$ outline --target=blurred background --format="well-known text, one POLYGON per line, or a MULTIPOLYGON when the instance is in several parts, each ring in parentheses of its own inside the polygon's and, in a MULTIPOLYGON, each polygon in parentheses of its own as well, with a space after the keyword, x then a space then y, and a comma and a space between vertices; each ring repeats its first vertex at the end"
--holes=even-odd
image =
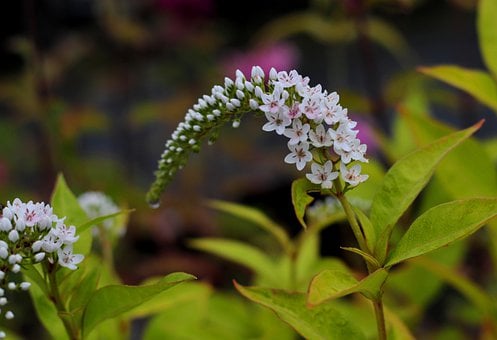
POLYGON ((127 230, 116 250, 116 268, 125 283, 136 284, 148 277, 176 271, 189 272, 220 287, 230 287, 234 271, 244 273, 244 269, 189 248, 186 241, 198 236, 231 235, 247 239, 258 237, 249 229, 223 229, 217 214, 205 205, 205 200, 213 198, 234 201, 258 207, 296 233, 300 228, 293 215, 290 198, 290 185, 299 173, 283 162, 286 146, 279 137, 261 132, 262 121, 245 116, 239 129, 225 127, 217 144, 202 149, 179 174, 164 194, 160 209, 151 209, 144 200, 165 142, 187 111, 199 97, 239 69, 248 75, 252 65, 281 70, 295 69, 330 91, 339 91, 342 104, 359 123, 363 141, 368 144, 369 156, 387 165, 391 158, 385 150, 392 132, 392 125, 406 101, 421 100, 429 105, 431 115, 456 127, 466 127, 482 118, 488 120, 478 135, 485 138, 495 131, 495 115, 468 95, 418 73, 418 67, 442 64, 455 64, 470 68, 483 69, 476 31, 475 0, 276 0, 272 1, 174 0, 24 0, 2 2, 0 60, 0 195, 3 202, 17 197, 48 202, 56 176, 61 172, 76 195, 92 190, 104 191, 119 205, 135 209, 130 215, 127 230))

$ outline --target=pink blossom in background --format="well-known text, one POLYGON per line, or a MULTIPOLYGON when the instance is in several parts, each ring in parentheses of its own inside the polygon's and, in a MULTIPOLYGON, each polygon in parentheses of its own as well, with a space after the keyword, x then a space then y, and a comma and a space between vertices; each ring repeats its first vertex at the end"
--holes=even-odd
POLYGON ((247 76, 250 76, 252 67, 255 65, 259 65, 267 75, 272 66, 278 71, 285 70, 290 70, 295 68, 299 58, 298 49, 292 44, 285 42, 281 42, 273 45, 267 45, 251 50, 243 52, 241 51, 234 51, 225 56, 222 62, 222 68, 225 75, 233 75, 238 68, 247 76))
POLYGON ((378 143, 374 133, 374 129, 371 121, 361 116, 351 114, 351 119, 357 122, 357 126, 353 130, 359 130, 357 137, 362 143, 367 145, 367 154, 374 154, 378 149, 378 143))

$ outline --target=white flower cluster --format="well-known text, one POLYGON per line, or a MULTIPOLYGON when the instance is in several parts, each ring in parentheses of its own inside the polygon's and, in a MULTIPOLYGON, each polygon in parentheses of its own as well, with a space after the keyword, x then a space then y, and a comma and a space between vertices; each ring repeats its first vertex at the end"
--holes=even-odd
MULTIPOLYGON (((119 210, 118 206, 114 203, 112 199, 102 192, 96 191, 89 191, 82 194, 78 197, 78 201, 80 205, 87 214, 89 218, 93 219, 99 217, 109 215, 118 212, 119 210)), ((107 219, 102 222, 103 229, 110 231, 114 225, 114 219, 107 219)), ((95 237, 99 232, 98 228, 93 228, 92 231, 95 237)), ((124 232, 124 228, 119 228, 120 232, 124 232)))
POLYGON ((217 138, 219 129, 224 124, 231 121, 233 127, 239 127, 242 114, 249 112, 264 113, 268 121, 262 128, 266 131, 274 131, 289 138, 288 145, 291 152, 284 160, 288 163, 294 163, 300 171, 312 160, 311 173, 306 175, 313 183, 320 184, 324 188, 331 188, 333 180, 340 175, 349 186, 354 186, 367 179, 367 175, 361 175, 361 166, 356 162, 367 162, 365 155, 367 147, 356 138, 358 131, 353 129, 357 124, 347 116, 347 111, 338 104, 339 97, 336 92, 330 93, 323 91, 320 85, 313 87, 309 86, 309 78, 300 76, 295 70, 288 72, 271 69, 268 82, 261 67, 254 65, 249 79, 238 69, 235 79, 224 78, 224 86, 216 85, 211 89, 211 94, 202 96, 192 108, 188 110, 184 121, 180 123, 165 145, 165 149, 158 163, 155 180, 147 194, 147 201, 153 206, 157 205, 161 194, 176 172, 186 164, 189 154, 200 150, 200 141, 206 137, 211 143, 217 138), (326 155, 322 153, 320 158, 311 153, 313 149, 332 150, 334 155, 326 155))
MULTIPOLYGON (((11 277, 20 272, 23 265, 47 261, 53 264, 57 263, 61 266, 74 270, 83 259, 83 255, 73 253, 73 245, 80 237, 75 235, 76 230, 75 226, 67 226, 63 223, 65 218, 60 218, 54 214, 50 205, 42 203, 24 202, 17 198, 11 204, 10 200, 1 211, 0 220, 0 306, 7 305, 7 299, 5 295, 6 290, 26 290, 31 286, 29 282, 16 283, 11 277)), ((10 311, 5 311, 4 317, 11 320, 15 315, 10 311)), ((0 331, 0 335, 5 334, 0 331)))
POLYGON ((368 175, 361 174, 361 165, 356 162, 369 162, 365 157, 367 146, 357 138, 358 130, 354 130, 357 123, 348 117, 347 110, 339 104, 339 95, 335 92, 329 93, 318 85, 313 87, 309 86, 309 77, 303 77, 294 70, 288 72, 271 69, 269 76, 269 87, 271 91, 267 93, 260 93, 260 99, 262 103, 258 108, 265 113, 267 122, 263 127, 263 131, 273 131, 288 138, 288 147, 291 151, 285 158, 286 163, 295 164, 298 170, 302 170, 311 162, 311 172, 305 175, 312 183, 320 184, 323 189, 332 189, 333 181, 340 175, 344 182, 351 186, 355 186, 367 179, 368 175), (313 149, 322 150, 313 154, 313 149))

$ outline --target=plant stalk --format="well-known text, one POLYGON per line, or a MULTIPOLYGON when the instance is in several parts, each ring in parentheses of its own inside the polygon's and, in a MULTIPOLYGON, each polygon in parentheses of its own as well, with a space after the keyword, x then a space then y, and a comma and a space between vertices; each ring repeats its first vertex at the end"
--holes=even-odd
MULTIPOLYGON (((369 254, 370 254, 367 244, 359 224, 356 217, 350 204, 346 198, 342 190, 341 183, 337 180, 335 183, 335 188, 338 190, 336 195, 340 202, 344 210, 351 228, 353 231, 358 243, 361 250, 369 254)), ((382 299, 381 293, 377 299, 373 300, 374 309, 377 327, 378 337, 379 340, 387 340, 386 327, 383 304, 382 299)), ((377 269, 370 263, 367 260, 366 262, 369 275, 377 269)))
POLYGON ((76 325, 68 318, 69 314, 65 306, 62 298, 59 291, 56 278, 56 271, 53 267, 48 269, 48 275, 50 291, 50 296, 55 305, 58 312, 58 316, 62 321, 68 335, 71 340, 81 340, 80 333, 76 325))
POLYGON ((387 340, 386 326, 384 312, 383 304, 381 294, 380 296, 377 300, 373 301, 374 308, 376 320, 378 335, 378 339, 381 340, 387 340))

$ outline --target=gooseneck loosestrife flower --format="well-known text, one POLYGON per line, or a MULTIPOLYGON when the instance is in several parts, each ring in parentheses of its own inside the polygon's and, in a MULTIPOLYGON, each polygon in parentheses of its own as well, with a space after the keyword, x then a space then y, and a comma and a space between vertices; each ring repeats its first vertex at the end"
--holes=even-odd
MULTIPOLYGON (((24 266, 39 263, 46 263, 53 267, 60 266, 74 270, 83 259, 83 255, 73 253, 73 244, 80 238, 75 233, 77 229, 73 226, 67 226, 64 222, 65 218, 60 218, 54 214, 51 206, 43 203, 23 202, 17 197, 11 204, 10 200, 1 211, 0 220, 0 313, 7 319, 14 319, 14 312, 8 309, 8 291, 28 290, 31 284, 27 282, 17 282, 18 275, 24 266)), ((5 332, 0 331, 0 337, 5 337, 5 332)))
POLYGON ((229 122, 238 128, 242 114, 250 112, 265 116, 267 121, 262 127, 263 131, 276 133, 288 138, 287 144, 290 152, 284 159, 286 163, 295 165, 298 170, 302 171, 310 164, 310 171, 305 175, 308 180, 324 189, 332 190, 334 181, 342 179, 345 185, 343 190, 347 190, 366 180, 369 176, 361 173, 360 163, 368 162, 365 156, 368 147, 357 138, 358 130, 354 130, 357 123, 348 117, 347 110, 339 104, 339 95, 335 92, 329 93, 319 85, 309 86, 310 79, 301 75, 295 70, 277 72, 274 68, 270 70, 268 80, 260 67, 254 65, 249 79, 238 69, 235 79, 225 78, 224 86, 217 85, 213 87, 210 95, 205 95, 191 108, 165 145, 165 149, 158 164, 156 179, 147 195, 147 201, 153 206, 158 206, 159 197, 176 172, 186 164, 190 153, 199 151, 202 140, 207 139, 211 142, 215 141, 220 127, 229 122))

